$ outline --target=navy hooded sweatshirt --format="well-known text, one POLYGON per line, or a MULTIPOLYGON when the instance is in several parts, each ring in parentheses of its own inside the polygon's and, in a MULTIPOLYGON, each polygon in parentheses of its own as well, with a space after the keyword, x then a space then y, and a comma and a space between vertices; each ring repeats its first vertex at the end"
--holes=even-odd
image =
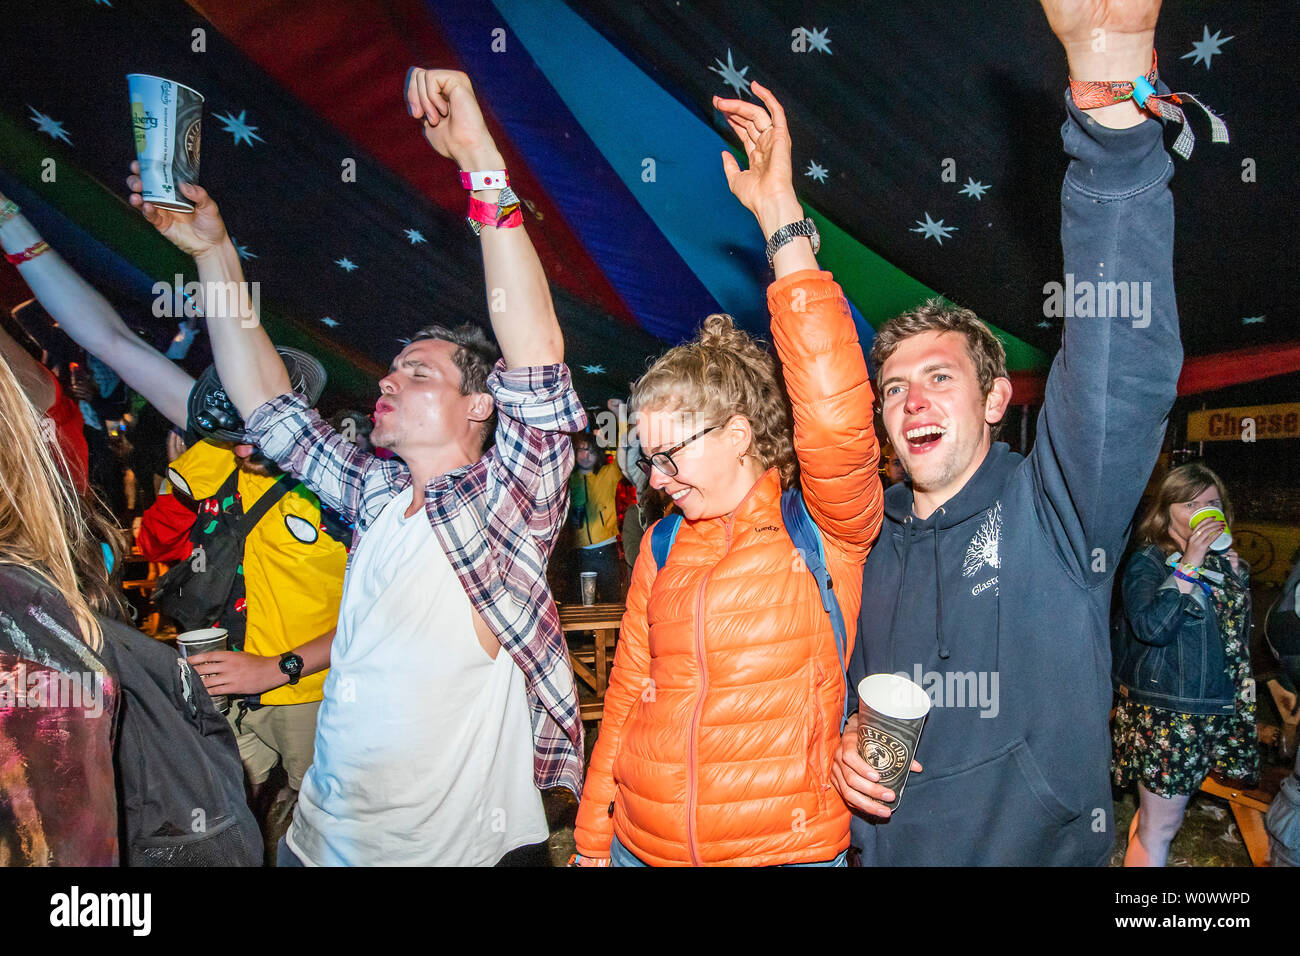
POLYGON ((849 707, 857 709, 856 682, 878 671, 903 674, 925 687, 933 703, 916 753, 925 771, 911 776, 891 820, 854 816, 852 843, 863 851, 863 865, 1098 865, 1107 862, 1114 840, 1108 723, 1111 695, 1108 617, 1112 580, 1134 513, 1159 452, 1182 361, 1172 274, 1173 206, 1168 184, 1173 172, 1159 123, 1149 120, 1125 131, 1104 128, 1076 109, 1066 95, 1069 117, 1061 130, 1069 163, 1061 195, 1065 281, 1054 291, 1064 316, 1063 344, 1051 367, 1034 446, 1026 458, 997 441, 970 482, 925 521, 914 516, 911 486, 899 484, 887 489, 885 526, 866 562, 858 637, 850 664, 849 707), (1116 285, 1126 283, 1127 309, 1116 285))

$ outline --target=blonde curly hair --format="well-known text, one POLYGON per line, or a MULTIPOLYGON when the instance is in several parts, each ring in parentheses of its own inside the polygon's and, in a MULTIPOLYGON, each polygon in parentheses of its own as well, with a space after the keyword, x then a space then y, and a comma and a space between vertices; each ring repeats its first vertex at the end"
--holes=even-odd
POLYGON ((707 425, 722 425, 738 414, 748 420, 753 437, 746 455, 754 455, 764 468, 778 468, 782 489, 796 486, 798 470, 794 449, 790 408, 776 360, 760 343, 735 325, 731 316, 717 313, 706 317, 693 341, 674 347, 657 359, 633 387, 629 405, 634 414, 644 410, 692 412, 707 425))

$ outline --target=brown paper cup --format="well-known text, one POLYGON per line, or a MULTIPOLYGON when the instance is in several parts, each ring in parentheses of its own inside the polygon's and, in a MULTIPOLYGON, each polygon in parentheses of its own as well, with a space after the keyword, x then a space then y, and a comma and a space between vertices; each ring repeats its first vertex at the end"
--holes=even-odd
POLYGON ((880 785, 895 791, 894 801, 880 801, 892 809, 897 809, 910 771, 910 767, 931 703, 925 691, 914 682, 894 674, 883 673, 868 676, 859 682, 859 715, 858 750, 861 758, 880 774, 880 785))

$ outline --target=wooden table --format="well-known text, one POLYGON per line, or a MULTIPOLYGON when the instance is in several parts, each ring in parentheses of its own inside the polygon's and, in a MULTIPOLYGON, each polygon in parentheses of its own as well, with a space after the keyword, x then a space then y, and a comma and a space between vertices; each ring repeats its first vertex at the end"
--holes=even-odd
POLYGON ((587 696, 580 693, 579 698, 582 719, 600 721, 603 714, 603 697, 607 686, 609 665, 612 661, 612 652, 626 606, 622 603, 608 603, 588 606, 577 604, 558 605, 561 628, 566 635, 577 632, 591 632, 593 636, 592 644, 570 649, 570 657, 575 675, 592 690, 587 696))

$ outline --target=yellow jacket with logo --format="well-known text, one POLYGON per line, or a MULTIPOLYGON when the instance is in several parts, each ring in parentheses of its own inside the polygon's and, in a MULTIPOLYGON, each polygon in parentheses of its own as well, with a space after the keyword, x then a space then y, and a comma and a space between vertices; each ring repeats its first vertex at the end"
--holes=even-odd
MULTIPOLYGON (((347 555, 343 545, 322 531, 319 498, 300 483, 284 494, 248 535, 243 553, 247 616, 244 651, 260 655, 277 657, 336 627, 347 555)), ((197 501, 214 495, 238 463, 232 451, 201 440, 172 462, 168 472, 169 484, 197 501)), ((301 678, 296 685, 284 685, 261 695, 263 704, 292 704, 321 700, 327 670, 301 678)), ((277 479, 241 470, 237 487, 246 512, 277 479)))

